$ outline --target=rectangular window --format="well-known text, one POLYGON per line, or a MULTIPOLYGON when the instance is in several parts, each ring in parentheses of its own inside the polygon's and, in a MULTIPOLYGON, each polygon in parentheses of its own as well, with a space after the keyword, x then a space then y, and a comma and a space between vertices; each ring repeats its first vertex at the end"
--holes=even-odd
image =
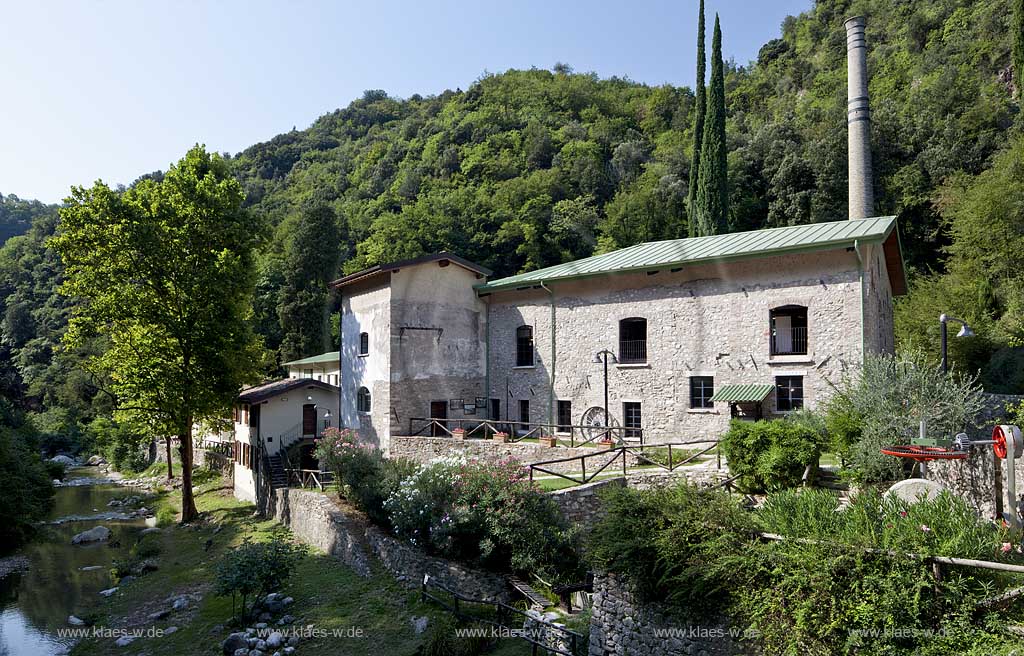
POLYGON ((803 376, 778 376, 776 379, 776 406, 778 411, 785 412, 802 409, 803 405, 803 376))
POLYGON ((641 434, 642 424, 641 402, 623 402, 623 425, 625 429, 624 438, 639 438, 641 434))
POLYGON ((619 324, 619 362, 626 364, 639 364, 647 362, 647 319, 639 318, 622 319, 619 324))
POLYGON ((516 329, 516 366, 522 367, 534 365, 534 349, 533 330, 532 326, 523 325, 516 329))
POLYGON ((713 408, 714 405, 710 398, 714 395, 713 377, 709 376, 692 376, 690 379, 690 408, 713 408))
POLYGON ((806 355, 808 351, 808 321, 807 308, 802 306, 790 305, 770 310, 770 351, 771 355, 806 355))
POLYGON ((528 423, 530 420, 530 404, 529 400, 519 400, 519 417, 521 422, 528 423))
POLYGON ((571 401, 564 400, 557 401, 558 430, 562 432, 571 432, 572 418, 571 401))
POLYGON ((247 426, 249 425, 249 404, 243 404, 242 406, 241 419, 241 423, 247 426))
POLYGON ((303 370, 303 377, 306 378, 310 378, 310 380, 313 376, 313 369, 307 369, 303 370))
POLYGON ((361 332, 359 338, 359 355, 368 355, 369 351, 369 336, 367 332, 361 332))

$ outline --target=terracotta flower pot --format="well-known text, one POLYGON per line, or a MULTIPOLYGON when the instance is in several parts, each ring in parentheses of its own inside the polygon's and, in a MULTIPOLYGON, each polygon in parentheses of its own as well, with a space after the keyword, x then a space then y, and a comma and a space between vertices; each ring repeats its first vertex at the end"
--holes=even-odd
POLYGON ((452 434, 453 438, 457 439, 462 440, 466 439, 466 433, 464 429, 460 428, 452 429, 452 434))
POLYGON ((540 445, 548 448, 557 446, 557 438, 552 436, 544 436, 539 438, 540 445))
POLYGON ((509 434, 504 432, 497 432, 492 436, 492 440, 497 442, 504 443, 509 443, 509 434))

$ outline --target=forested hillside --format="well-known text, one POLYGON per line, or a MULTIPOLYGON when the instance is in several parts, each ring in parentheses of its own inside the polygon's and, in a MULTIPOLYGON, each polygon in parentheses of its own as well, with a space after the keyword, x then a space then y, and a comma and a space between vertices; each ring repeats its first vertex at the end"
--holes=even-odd
MULTIPOLYGON (((377 90, 315 121, 308 129, 281 134, 230 158, 247 194, 247 205, 268 231, 260 260, 256 304, 258 331, 283 360, 325 350, 330 346, 328 278, 379 262, 448 249, 506 275, 644 241, 686 236, 694 96, 690 89, 597 78, 559 63, 554 69, 485 74, 467 89, 399 99, 377 90)), ((973 323, 981 338, 953 348, 960 363, 989 371, 1016 357, 1017 329, 1001 319, 1024 300, 1024 279, 1002 258, 988 256, 993 246, 1009 257, 1024 231, 1020 167, 1022 149, 1012 61, 1011 0, 915 0, 911 2, 820 0, 810 12, 785 20, 779 37, 762 46, 757 62, 725 64, 731 231, 846 218, 846 74, 844 18, 855 13, 867 16, 877 214, 898 214, 905 254, 914 274, 914 292, 898 309, 901 342, 934 348, 940 310, 962 315, 973 323), (991 214, 988 193, 1006 200, 998 217, 991 214)), ((26 236, 10 240, 0 253, 3 350, 0 356, 6 389, 19 389, 37 407, 72 421, 89 419, 102 404, 66 355, 53 360, 53 348, 64 326, 65 303, 52 292, 61 266, 42 244, 54 226, 46 216, 26 236)), ((724 50, 730 51, 730 25, 722 25, 724 50)))
POLYGON ((13 194, 5 196, 0 193, 0 246, 9 238, 23 234, 28 231, 36 217, 54 212, 56 207, 43 204, 38 201, 26 201, 13 194))

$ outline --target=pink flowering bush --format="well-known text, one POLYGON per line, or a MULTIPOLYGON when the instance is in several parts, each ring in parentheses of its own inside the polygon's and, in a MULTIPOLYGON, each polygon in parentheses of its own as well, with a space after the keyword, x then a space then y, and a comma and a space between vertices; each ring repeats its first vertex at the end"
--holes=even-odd
POLYGON ((496 463, 466 462, 457 458, 445 458, 423 466, 400 484, 385 506, 393 531, 434 554, 494 570, 521 573, 534 573, 557 580, 574 581, 583 575, 573 532, 567 525, 553 501, 531 485, 521 464, 514 461, 496 463))

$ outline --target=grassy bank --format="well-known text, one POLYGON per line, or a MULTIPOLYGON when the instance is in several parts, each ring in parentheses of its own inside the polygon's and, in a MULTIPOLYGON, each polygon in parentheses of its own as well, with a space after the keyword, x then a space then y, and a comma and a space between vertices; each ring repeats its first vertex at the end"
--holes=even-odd
MULTIPOLYGON (((196 504, 204 517, 192 526, 168 526, 155 536, 160 546, 159 569, 122 587, 114 596, 98 601, 89 618, 98 627, 133 630, 177 626, 177 632, 159 637, 140 637, 125 647, 114 647, 115 636, 85 639, 72 652, 72 656, 88 656, 114 653, 151 656, 219 653, 219 643, 232 630, 228 625, 232 610, 230 599, 213 596, 211 588, 217 561, 229 549, 247 539, 258 541, 290 537, 277 523, 254 516, 254 506, 232 498, 230 484, 221 479, 206 477, 196 488, 196 504), (149 614, 170 608, 173 599, 180 595, 191 595, 189 607, 157 622, 148 619, 149 614)), ((288 611, 296 617, 295 625, 311 625, 332 635, 306 639, 297 647, 296 656, 386 654, 396 656, 417 654, 430 631, 417 636, 411 618, 428 616, 430 625, 438 625, 447 615, 435 606, 420 603, 418 593, 403 589, 382 570, 365 579, 334 558, 313 550, 300 560, 296 571, 282 592, 296 599, 288 611)), ((518 640, 503 640, 491 654, 509 656, 529 653, 526 643, 518 640)), ((155 508, 179 508, 179 491, 160 492, 155 508)))

